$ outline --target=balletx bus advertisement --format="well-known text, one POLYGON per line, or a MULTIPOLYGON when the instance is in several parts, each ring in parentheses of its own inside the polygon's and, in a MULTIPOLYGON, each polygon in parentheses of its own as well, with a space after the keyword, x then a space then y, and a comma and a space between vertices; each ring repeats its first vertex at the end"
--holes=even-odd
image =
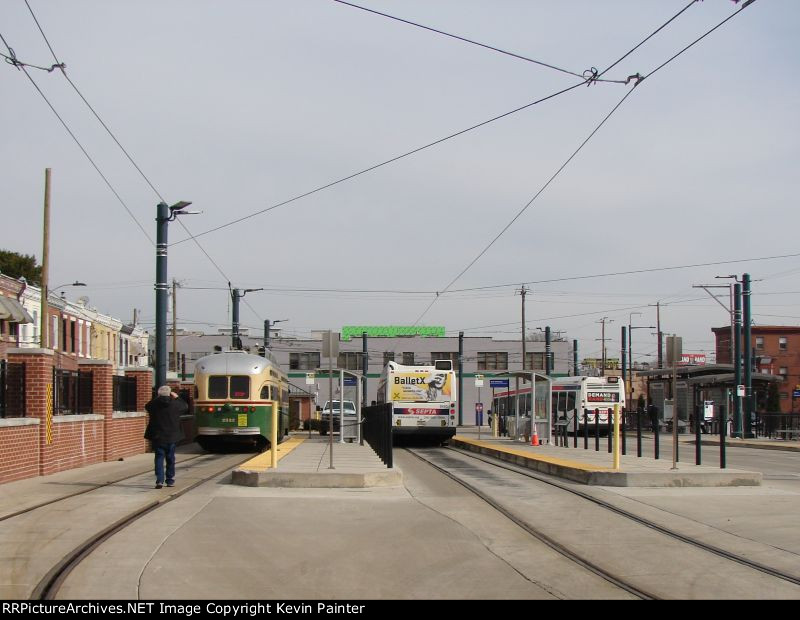
POLYGON ((391 401, 422 402, 440 402, 452 400, 453 386, 452 372, 434 371, 423 371, 419 372, 391 372, 389 378, 391 401))

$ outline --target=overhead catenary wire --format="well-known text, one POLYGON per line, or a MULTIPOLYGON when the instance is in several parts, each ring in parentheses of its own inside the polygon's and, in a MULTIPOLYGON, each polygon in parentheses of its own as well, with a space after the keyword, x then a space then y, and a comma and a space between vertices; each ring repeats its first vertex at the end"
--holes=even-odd
MULTIPOLYGON (((58 67, 64 77, 104 129, 116 144, 143 179, 161 201, 166 202, 162 195, 105 122, 86 98, 77 86, 70 78, 66 71, 66 64, 60 61, 33 10, 27 0, 25 0, 26 5, 56 63, 53 68, 58 67)), ((199 242, 184 223, 179 218, 178 222, 210 262, 224 278, 229 279, 222 269, 199 242)), ((153 245, 152 240, 141 225, 136 220, 142 230, 153 245)))
MULTIPOLYGON (((573 90, 586 83, 587 80, 562 89, 519 107, 443 137, 434 141, 348 175, 270 206, 195 235, 195 238, 210 234, 279 208, 363 175, 447 141, 494 122, 549 100, 573 90)), ((189 239, 183 239, 170 244, 170 246, 180 244, 189 239)))
MULTIPOLYGON (((592 76, 594 72, 590 70, 579 73, 569 70, 493 46, 447 32, 416 22, 385 13, 366 7, 342 0, 333 0, 334 2, 393 20, 432 32, 470 44, 478 46, 495 52, 522 60, 563 73, 585 79, 590 76, 592 76)), ((598 81, 618 83, 626 84, 626 80, 603 80, 595 79, 591 81, 598 81)))
MULTIPOLYGON (((647 77, 651 76, 672 62, 688 50, 731 19, 740 13, 755 0, 750 0, 735 12, 699 37, 644 76, 637 75, 632 89, 627 92, 598 125, 556 172, 521 210, 511 220, 456 277, 452 279, 442 291, 437 291, 429 304, 416 320, 413 325, 418 324, 438 300, 441 294, 445 292, 473 266, 516 221, 580 151, 585 145, 599 130, 633 92, 635 92, 637 86, 647 77)), ((665 26, 661 26, 656 32, 660 31, 665 26)), ((678 15, 687 9, 687 5, 678 15)), ((642 43, 636 45, 637 49, 642 43)), ((622 57, 629 55, 630 51, 622 57)), ((674 17, 667 22, 673 21, 674 17)))
MULTIPOLYGON (((156 245, 153 240, 133 213, 115 188, 108 179, 69 126, 35 81, 24 67, 17 67, 21 69, 31 83, 84 155, 128 214, 148 240, 152 246, 156 245)), ((8 46, 3 39, 5 45, 8 46)))

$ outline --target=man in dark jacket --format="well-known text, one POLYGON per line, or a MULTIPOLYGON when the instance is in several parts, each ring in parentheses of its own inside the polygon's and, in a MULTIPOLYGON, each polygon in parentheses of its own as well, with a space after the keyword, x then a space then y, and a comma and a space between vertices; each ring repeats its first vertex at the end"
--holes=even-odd
POLYGON ((146 404, 145 408, 150 415, 144 437, 151 441, 155 457, 156 489, 161 489, 165 481, 168 487, 174 486, 175 470, 175 451, 176 443, 184 437, 180 419, 181 415, 188 411, 188 405, 173 392, 169 386, 161 386, 158 390, 158 396, 146 404), (166 459, 166 473, 164 466, 166 459))

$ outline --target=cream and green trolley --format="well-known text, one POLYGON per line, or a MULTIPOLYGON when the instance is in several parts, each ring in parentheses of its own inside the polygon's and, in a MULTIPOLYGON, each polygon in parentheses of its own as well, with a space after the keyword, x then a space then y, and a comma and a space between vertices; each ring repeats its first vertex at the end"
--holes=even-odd
POLYGON ((195 361, 195 402, 196 440, 203 449, 211 451, 225 447, 239 446, 256 448, 259 452, 270 448, 270 433, 273 411, 278 415, 278 442, 288 435, 289 424, 288 379, 270 352, 266 358, 239 351, 228 351, 205 356, 195 361))

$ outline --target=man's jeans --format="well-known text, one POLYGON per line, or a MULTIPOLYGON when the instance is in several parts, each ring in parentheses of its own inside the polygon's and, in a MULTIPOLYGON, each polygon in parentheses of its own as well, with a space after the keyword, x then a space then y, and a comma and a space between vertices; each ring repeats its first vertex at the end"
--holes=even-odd
POLYGON ((163 484, 165 480, 164 462, 166 459, 166 483, 171 486, 174 482, 175 474, 175 443, 163 444, 159 444, 153 443, 153 447, 155 455, 155 472, 157 484, 163 484))

